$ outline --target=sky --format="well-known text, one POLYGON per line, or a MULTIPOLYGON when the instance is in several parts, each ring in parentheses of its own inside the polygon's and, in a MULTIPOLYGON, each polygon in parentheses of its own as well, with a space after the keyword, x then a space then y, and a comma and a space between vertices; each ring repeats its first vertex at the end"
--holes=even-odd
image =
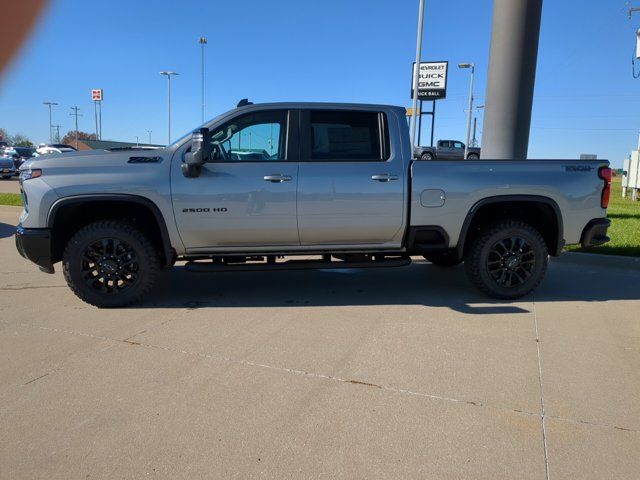
MULTIPOLYGON (((180 74, 172 80, 172 138, 176 138, 201 124, 201 52, 198 37, 206 36, 206 119, 233 108, 242 97, 255 102, 284 101, 327 101, 410 105, 410 78, 416 43, 418 0, 211 0, 207 1, 131 0, 55 0, 50 3, 30 37, 0 78, 0 126, 11 134, 22 133, 36 143, 48 141, 48 111, 42 101, 56 101, 52 123, 62 125, 61 134, 74 129, 71 106, 80 106, 79 129, 91 133, 95 130, 90 89, 104 88, 103 139, 147 142, 149 129, 153 143, 167 142, 167 83, 160 70, 174 70, 180 74)), ((640 0, 544 0, 544 4, 529 153, 529 158, 576 158, 582 153, 593 153, 619 167, 637 143, 640 126, 640 80, 632 77, 631 59, 635 46, 635 29, 640 28, 640 13, 630 21, 627 15, 628 6, 640 6, 640 0)), ((476 65, 475 103, 484 104, 493 4, 491 0, 426 0, 423 60, 448 60, 450 64, 447 99, 438 101, 435 138, 466 139, 466 107, 469 85, 469 70, 458 70, 457 63, 472 62, 476 65)), ((430 134, 429 119, 424 119, 423 145, 430 134)))

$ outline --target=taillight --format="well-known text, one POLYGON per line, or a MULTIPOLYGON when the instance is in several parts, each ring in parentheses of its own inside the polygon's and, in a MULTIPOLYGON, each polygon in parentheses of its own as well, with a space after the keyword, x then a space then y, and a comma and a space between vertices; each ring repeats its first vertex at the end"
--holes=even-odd
POLYGON ((609 207, 608 206, 610 200, 611 186, 612 172, 611 168, 607 167, 601 167, 598 172, 598 176, 604 181, 604 185, 601 196, 601 208, 605 209, 609 207))

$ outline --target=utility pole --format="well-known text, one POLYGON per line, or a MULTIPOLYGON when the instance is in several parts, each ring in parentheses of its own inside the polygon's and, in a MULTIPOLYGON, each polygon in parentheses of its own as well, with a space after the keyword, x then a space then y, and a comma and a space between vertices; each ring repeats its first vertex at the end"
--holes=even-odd
POLYGON ((148 136, 148 142, 150 146, 151 143, 151 136, 152 130, 147 130, 148 136))
POLYGON ((465 69, 470 69, 471 71, 470 87, 468 108, 467 121, 467 127, 465 149, 464 155, 464 159, 467 159, 469 147, 471 130, 471 121, 473 113, 473 105, 474 97, 473 95, 474 83, 475 65, 472 63, 461 63, 458 68, 465 69))
POLYGON ((134 137, 136 138, 136 147, 139 147, 139 136, 134 137))
POLYGON ((83 116, 77 112, 81 109, 79 107, 75 106, 71 107, 71 109, 74 112, 69 115, 74 116, 75 116, 75 145, 76 151, 78 148, 78 139, 79 141, 78 134, 78 116, 83 116))
POLYGON ((161 71, 160 74, 166 77, 168 82, 167 84, 168 88, 167 100, 168 112, 168 141, 167 145, 171 144, 171 76, 180 75, 176 72, 170 71, 161 71))
POLYGON ((542 10, 542 0, 494 0, 494 4, 488 80, 487 84, 482 146, 482 157, 490 159, 516 159, 523 160, 527 158, 540 29, 542 10))
POLYGON ((417 121, 418 117, 416 115, 418 104, 418 91, 420 72, 421 55, 423 31, 423 23, 425 0, 419 0, 419 7, 418 30, 416 45, 415 70, 413 81, 413 99, 412 108, 413 113, 412 118, 411 141, 411 149, 412 147, 411 156, 413 157, 415 145, 417 121))
MULTIPOLYGON (((60 143, 60 128, 63 126, 61 125, 52 125, 52 128, 55 128, 57 133, 56 132, 55 141, 56 143, 60 143)), ((53 143, 53 142, 54 141, 50 142, 53 143)))
POLYGON ((47 101, 42 103, 45 105, 48 105, 49 111, 49 121, 50 143, 53 143, 53 134, 52 113, 52 107, 58 105, 58 103, 47 101))
POLYGON ((201 69, 202 83, 201 87, 202 91, 201 119, 201 123, 204 123, 205 111, 205 58, 204 54, 205 48, 204 48, 207 43, 207 37, 199 37, 199 43, 201 46, 201 69))

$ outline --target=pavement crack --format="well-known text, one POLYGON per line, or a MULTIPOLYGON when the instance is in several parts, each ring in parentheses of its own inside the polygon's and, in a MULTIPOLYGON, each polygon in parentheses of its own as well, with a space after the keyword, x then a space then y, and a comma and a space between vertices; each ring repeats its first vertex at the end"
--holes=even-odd
POLYGON ((545 412, 544 393, 542 375, 542 364, 540 344, 540 339, 537 318, 535 295, 533 294, 532 302, 533 304, 533 315, 535 331, 535 340, 537 353, 538 365, 540 397, 541 415, 541 424, 544 455, 546 480, 550 480, 549 470, 548 451, 545 418, 545 412))
POLYGON ((67 286, 65 285, 60 285, 38 286, 15 286, 9 285, 11 286, 4 287, 0 287, 0 291, 15 291, 28 290, 37 289, 58 288, 63 288, 67 286))
POLYGON ((25 385, 31 384, 32 383, 50 374, 48 372, 44 374, 32 379, 24 384, 25 385))
POLYGON ((352 384, 365 386, 372 387, 380 389, 382 389, 382 386, 376 384, 370 383, 365 382, 356 380, 346 380, 345 383, 348 383, 352 384))

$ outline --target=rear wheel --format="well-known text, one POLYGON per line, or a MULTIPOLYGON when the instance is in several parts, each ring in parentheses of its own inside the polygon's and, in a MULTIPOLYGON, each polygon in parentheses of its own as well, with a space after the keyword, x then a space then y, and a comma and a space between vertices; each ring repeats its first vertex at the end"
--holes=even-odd
POLYGON ((474 153, 470 154, 467 157, 468 160, 477 160, 479 159, 479 155, 474 153))
POLYGON ((534 290, 542 280, 546 271, 548 262, 548 251, 544 239, 538 231, 526 223, 515 220, 510 220, 494 224, 475 239, 465 260, 467 274, 473 284, 483 292, 494 298, 503 299, 513 299, 521 297, 534 290))
POLYGON ((430 152, 426 152, 422 154, 420 158, 422 159, 420 160, 433 160, 433 154, 429 153, 430 152))
POLYGON ((458 265, 463 262, 463 259, 458 257, 454 252, 448 251, 446 252, 441 252, 425 254, 424 258, 431 263, 437 266, 444 267, 452 267, 458 265))
POLYGON ((120 307, 137 302, 152 289, 160 270, 160 255, 156 246, 143 231, 130 222, 115 220, 106 220, 92 223, 77 231, 68 242, 63 255, 63 273, 68 285, 79 298, 92 305, 103 308, 120 307))

